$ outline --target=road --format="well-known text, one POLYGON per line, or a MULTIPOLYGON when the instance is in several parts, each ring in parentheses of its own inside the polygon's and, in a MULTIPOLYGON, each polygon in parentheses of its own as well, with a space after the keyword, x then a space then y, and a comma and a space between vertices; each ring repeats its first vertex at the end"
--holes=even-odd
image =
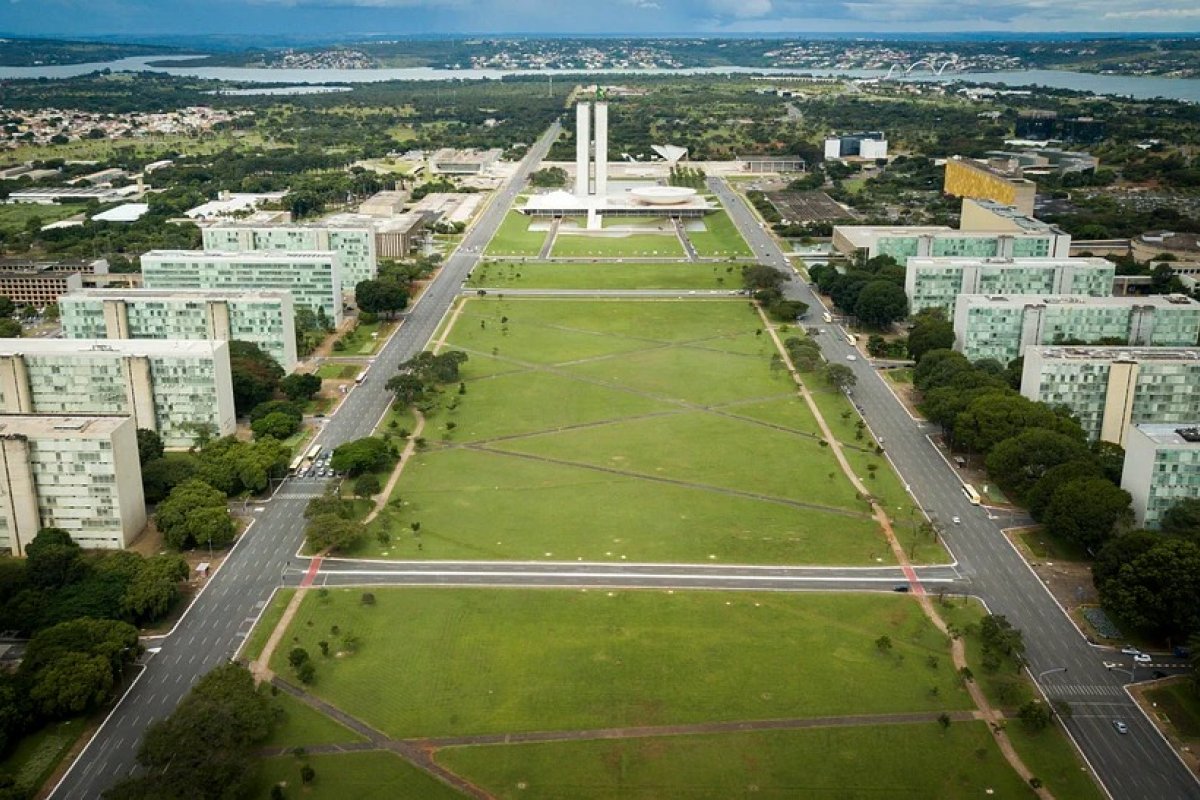
MULTIPOLYGON (((286 481, 261 511, 171 634, 163 638, 137 679, 50 796, 58 800, 96 800, 105 788, 134 771, 136 752, 146 726, 168 715, 200 676, 232 657, 289 567, 300 569, 305 562, 293 558, 303 540, 303 509, 310 498, 323 492, 322 482, 286 481)), ((393 398, 383 386, 401 363, 424 349, 532 169, 537 167, 562 129, 556 122, 532 148, 508 184, 497 193, 412 309, 375 359, 366 382, 352 390, 334 416, 327 418, 315 441, 326 447, 369 435, 393 398)))
MULTIPOLYGON (((959 571, 993 613, 1004 615, 1024 633, 1030 670, 1049 698, 1069 701, 1074 713, 1065 725, 1113 797, 1127 799, 1200 798, 1200 784, 1124 691, 1125 676, 1105 668, 1104 660, 1130 665, 1130 658, 1090 646, 1000 530, 1003 520, 989 520, 986 510, 968 503, 955 472, 926 437, 931 431, 915 423, 866 358, 848 361, 847 355, 861 356, 833 326, 827 326, 817 339, 827 360, 850 367, 858 378, 852 394, 874 434, 886 443, 886 452, 930 518, 944 522, 959 516, 961 525, 942 525, 944 540, 959 563, 959 571), (1119 718, 1129 726, 1129 735, 1118 735, 1112 723, 1119 718)), ((786 273, 785 295, 809 304, 815 313, 824 308, 819 300, 793 270, 779 247, 747 205, 719 178, 708 182, 760 260, 786 273)), ((1148 668, 1140 677, 1149 678, 1148 668)))

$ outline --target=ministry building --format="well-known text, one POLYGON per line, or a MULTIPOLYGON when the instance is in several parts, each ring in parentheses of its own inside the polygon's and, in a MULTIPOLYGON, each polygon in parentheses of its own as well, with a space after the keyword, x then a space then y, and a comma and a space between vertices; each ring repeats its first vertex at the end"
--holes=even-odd
POLYGON ((1132 426, 1126 438, 1126 452, 1121 485, 1132 496, 1134 514, 1138 525, 1149 528, 1158 528, 1164 513, 1182 500, 1200 498, 1200 418, 1188 424, 1144 424, 1132 426))
POLYGON ((963 294, 1076 295, 1103 297, 1112 295, 1116 265, 1103 258, 989 258, 957 257, 914 257, 907 260, 905 287, 912 315, 930 308, 941 308, 952 319, 956 297, 963 294))

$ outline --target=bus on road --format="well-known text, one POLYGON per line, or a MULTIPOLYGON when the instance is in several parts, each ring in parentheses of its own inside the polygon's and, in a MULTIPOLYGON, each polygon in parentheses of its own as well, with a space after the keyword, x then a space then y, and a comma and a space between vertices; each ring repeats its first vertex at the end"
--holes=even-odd
POLYGON ((823 319, 825 323, 832 323, 833 319, 831 313, 827 312, 823 312, 823 319))
POLYGON ((357 376, 355 379, 355 384, 360 385, 364 384, 367 380, 369 368, 364 368, 357 376))
POLYGON ((848 343, 851 347, 856 347, 857 343, 857 335, 850 333, 846 333, 846 339, 848 343))
POLYGON ((962 490, 969 502, 974 505, 981 505, 982 498, 974 487, 970 484, 963 484, 962 490))

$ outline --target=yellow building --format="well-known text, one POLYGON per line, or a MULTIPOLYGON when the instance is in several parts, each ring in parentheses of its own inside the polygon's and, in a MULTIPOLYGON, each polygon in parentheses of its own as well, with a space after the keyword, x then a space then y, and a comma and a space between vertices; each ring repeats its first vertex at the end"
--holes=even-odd
POLYGON ((956 156, 946 161, 944 192, 953 196, 993 201, 1016 208, 1021 214, 1032 215, 1034 211, 1034 201, 1036 193, 1036 184, 1026 179, 1008 177, 978 162, 956 156))

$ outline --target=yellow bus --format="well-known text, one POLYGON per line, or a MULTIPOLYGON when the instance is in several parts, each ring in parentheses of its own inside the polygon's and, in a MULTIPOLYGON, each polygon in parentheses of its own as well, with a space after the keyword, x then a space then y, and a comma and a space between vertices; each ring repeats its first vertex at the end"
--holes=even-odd
POLYGON ((849 345, 853 347, 857 346, 857 335, 850 333, 846 333, 846 339, 849 345))
POLYGON ((832 323, 833 319, 831 314, 828 312, 823 312, 823 321, 826 323, 832 323))
POLYGON ((962 490, 969 502, 974 505, 981 505, 982 498, 974 487, 970 484, 963 484, 962 490))

